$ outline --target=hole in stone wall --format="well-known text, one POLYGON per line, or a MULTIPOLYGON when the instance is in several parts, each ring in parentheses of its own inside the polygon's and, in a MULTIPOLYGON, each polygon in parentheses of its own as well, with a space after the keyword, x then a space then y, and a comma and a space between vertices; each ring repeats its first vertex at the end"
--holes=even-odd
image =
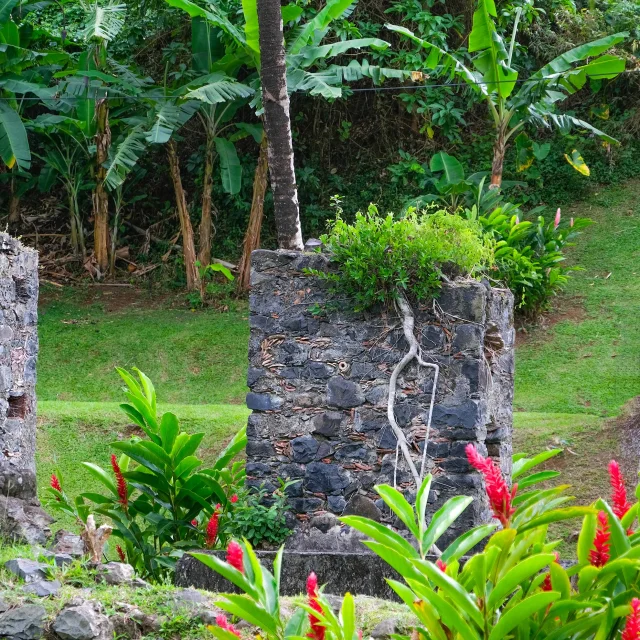
POLYGON ((7 418, 15 418, 24 419, 27 413, 28 409, 27 397, 23 394, 19 395, 9 396, 8 403, 7 418))
POLYGON ((27 302, 29 298, 29 290, 26 279, 13 276, 16 294, 16 298, 21 302, 27 302))

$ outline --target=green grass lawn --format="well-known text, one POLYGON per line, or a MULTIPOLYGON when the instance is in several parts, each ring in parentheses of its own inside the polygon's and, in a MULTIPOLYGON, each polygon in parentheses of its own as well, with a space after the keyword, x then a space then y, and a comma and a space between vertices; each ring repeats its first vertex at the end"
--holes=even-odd
POLYGON ((46 289, 40 310, 39 327, 40 349, 37 393, 40 400, 112 402, 121 400, 120 380, 114 370, 115 366, 129 368, 137 366, 154 381, 160 401, 179 404, 237 404, 243 402, 246 388, 248 325, 244 303, 238 311, 220 312, 209 310, 190 311, 187 307, 172 309, 163 307, 142 291, 105 288, 104 292, 65 289, 61 292, 46 289))
POLYGON ((564 212, 564 216, 591 217, 596 223, 585 230, 570 253, 570 260, 585 269, 574 274, 562 298, 562 306, 578 317, 579 321, 560 321, 549 329, 541 328, 533 330, 528 340, 517 350, 515 406, 519 410, 555 413, 581 413, 609 416, 618 415, 624 404, 640 393, 640 369, 637 362, 640 349, 640 323, 638 316, 640 309, 640 181, 633 181, 622 187, 615 187, 593 196, 564 212))

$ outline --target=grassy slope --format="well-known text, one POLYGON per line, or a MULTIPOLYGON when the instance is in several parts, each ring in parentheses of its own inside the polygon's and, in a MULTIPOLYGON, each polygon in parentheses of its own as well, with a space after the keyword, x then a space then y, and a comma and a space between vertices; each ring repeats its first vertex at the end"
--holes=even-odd
POLYGON ((640 350, 640 323, 637 318, 640 307, 640 181, 633 181, 622 187, 617 187, 593 196, 565 212, 565 216, 578 215, 592 218, 597 223, 586 230, 571 253, 571 260, 585 268, 575 273, 564 295, 565 303, 584 308, 584 319, 578 323, 567 321, 559 322, 550 329, 537 329, 517 353, 515 408, 531 412, 582 413, 604 416, 618 415, 622 406, 631 398, 640 393, 640 377, 638 371, 638 354, 640 350))
POLYGON ((243 403, 246 377, 248 329, 245 312, 190 311, 186 309, 151 308, 153 301, 140 292, 137 304, 110 311, 107 303, 82 304, 82 291, 66 291, 41 305, 39 331, 41 347, 37 391, 39 400, 98 401, 112 402, 121 400, 119 379, 113 367, 139 367, 153 380, 161 401, 182 404, 243 403))
MULTIPOLYGON (((558 303, 566 315, 576 319, 560 321, 548 328, 543 326, 533 330, 527 341, 517 350, 514 426, 514 450, 532 454, 548 448, 561 447, 564 452, 549 465, 562 472, 561 481, 572 485, 571 491, 581 503, 589 503, 608 492, 607 463, 613 458, 624 459, 617 422, 605 418, 619 415, 630 399, 640 394, 638 355, 640 351, 640 324, 637 317, 640 304, 640 181, 634 181, 596 195, 563 213, 567 215, 591 217, 597 223, 587 229, 569 255, 572 262, 582 265, 585 270, 576 273, 558 303)), ((566 535, 577 527, 575 522, 557 527, 557 535, 566 535)))

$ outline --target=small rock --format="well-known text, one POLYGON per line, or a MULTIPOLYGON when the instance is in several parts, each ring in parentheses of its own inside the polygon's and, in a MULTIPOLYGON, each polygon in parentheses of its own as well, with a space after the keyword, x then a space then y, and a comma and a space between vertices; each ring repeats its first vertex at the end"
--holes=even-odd
POLYGON ((73 599, 58 615, 52 625, 53 631, 63 640, 113 640, 113 627, 110 621, 102 612, 102 607, 99 603, 92 601, 85 601, 77 605, 78 599, 73 599))
POLYGON ((116 562, 110 562, 106 564, 102 564, 97 567, 98 574, 97 579, 111 585, 118 585, 128 583, 134 578, 134 570, 132 566, 128 564, 116 562))
POLYGON ((75 558, 84 556, 84 543, 79 535, 74 534, 62 529, 55 533, 51 550, 57 554, 67 554, 75 558))
POLYGON ((50 568, 49 565, 32 560, 20 558, 10 560, 5 563, 5 568, 12 573, 23 579, 25 582, 29 583, 41 580, 45 580, 47 576, 47 572, 50 568))
POLYGON ((328 437, 334 437, 338 435, 340 431, 341 424, 344 418, 342 413, 333 411, 329 411, 318 415, 313 419, 314 433, 328 437))
POLYGON ((279 409, 285 400, 276 395, 272 394, 264 394, 251 392, 246 395, 246 404, 248 408, 257 411, 269 411, 279 409))
POLYGON ((53 580, 49 581, 45 580, 39 580, 23 587, 23 592, 42 597, 48 597, 57 595, 61 587, 61 583, 57 580, 53 580))
POLYGON ((142 637, 142 632, 138 623, 132 618, 125 614, 115 614, 110 617, 110 621, 112 625, 115 639, 116 638, 138 639, 142 637))
POLYGON ((330 513, 324 513, 313 516, 310 521, 310 526, 320 530, 325 533, 330 529, 338 524, 337 518, 334 514, 330 513))
POLYGON ((353 408, 364 404, 365 400, 364 394, 360 385, 344 378, 341 376, 334 376, 329 381, 327 385, 327 401, 329 405, 336 406, 342 408, 353 408))
POLYGON ((197 616, 200 621, 205 625, 212 625, 216 624, 216 618, 220 612, 213 610, 206 610, 199 612, 197 616))
POLYGON ((42 508, 19 499, 0 495, 0 537, 18 544, 45 544, 51 533, 49 525, 53 522, 53 518, 46 513, 42 508))
POLYGON ((177 590, 173 595, 174 604, 179 608, 196 608, 202 605, 209 605, 210 603, 207 597, 198 591, 192 588, 177 590))
POLYGON ((0 637, 15 640, 36 640, 42 637, 44 632, 46 613, 44 607, 37 605, 24 605, 24 606, 8 610, 0 616, 0 637))
POLYGON ((383 514, 372 500, 360 494, 356 494, 351 498, 346 507, 343 514, 346 515, 355 515, 365 517, 380 523, 383 514))
POLYGON ((395 619, 386 619, 382 621, 372 630, 371 635, 372 638, 379 639, 390 638, 392 635, 397 633, 398 621, 395 619))
POLYGON ((292 439, 290 443, 292 449, 294 462, 299 463, 309 463, 315 459, 319 448, 319 443, 310 434, 292 439))
POLYGON ((133 588, 138 589, 146 589, 151 588, 150 584, 144 580, 140 578, 133 578, 135 579, 129 581, 128 585, 133 588))
POLYGON ((329 508, 332 512, 342 514, 346 506, 346 501, 344 497, 340 495, 336 496, 328 496, 327 500, 329 508))

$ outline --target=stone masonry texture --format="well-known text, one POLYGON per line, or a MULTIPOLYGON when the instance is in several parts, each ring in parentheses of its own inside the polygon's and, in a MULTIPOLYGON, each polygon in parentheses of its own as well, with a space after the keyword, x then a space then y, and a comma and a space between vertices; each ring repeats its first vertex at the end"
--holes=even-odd
MULTIPOLYGON (((320 543, 314 523, 325 522, 325 513, 363 515, 396 526, 400 524, 375 494, 374 485, 394 482, 396 438, 385 416, 390 374, 408 348, 397 314, 389 308, 355 314, 352 304, 328 281, 305 273, 305 269, 334 270, 326 254, 259 250, 252 254, 249 361, 247 406, 253 411, 248 420, 247 473, 249 486, 275 490, 281 481, 294 481, 286 490, 295 520, 295 533, 287 546, 303 551, 320 543)), ((440 372, 427 451, 428 471, 434 475, 429 505, 432 514, 451 496, 465 494, 477 498, 457 522, 450 538, 489 518, 480 476, 469 467, 463 449, 470 442, 499 461, 506 475, 510 474, 514 359, 513 303, 512 293, 469 278, 444 284, 437 299, 413 304, 416 320, 416 333, 426 361, 439 365, 440 372)), ((398 379, 395 413, 399 426, 403 429, 418 468, 424 448, 428 412, 434 376, 433 370, 411 363, 398 379)), ((416 487, 401 456, 395 482, 410 502, 415 498, 416 487)), ((333 532, 331 547, 340 546, 340 536, 333 532)))
POLYGON ((37 319, 38 289, 38 252, 22 245, 18 240, 2 232, 0 236, 0 533, 3 537, 24 542, 41 542, 46 538, 50 518, 38 508, 35 469, 36 421, 36 365, 38 350, 37 319))

